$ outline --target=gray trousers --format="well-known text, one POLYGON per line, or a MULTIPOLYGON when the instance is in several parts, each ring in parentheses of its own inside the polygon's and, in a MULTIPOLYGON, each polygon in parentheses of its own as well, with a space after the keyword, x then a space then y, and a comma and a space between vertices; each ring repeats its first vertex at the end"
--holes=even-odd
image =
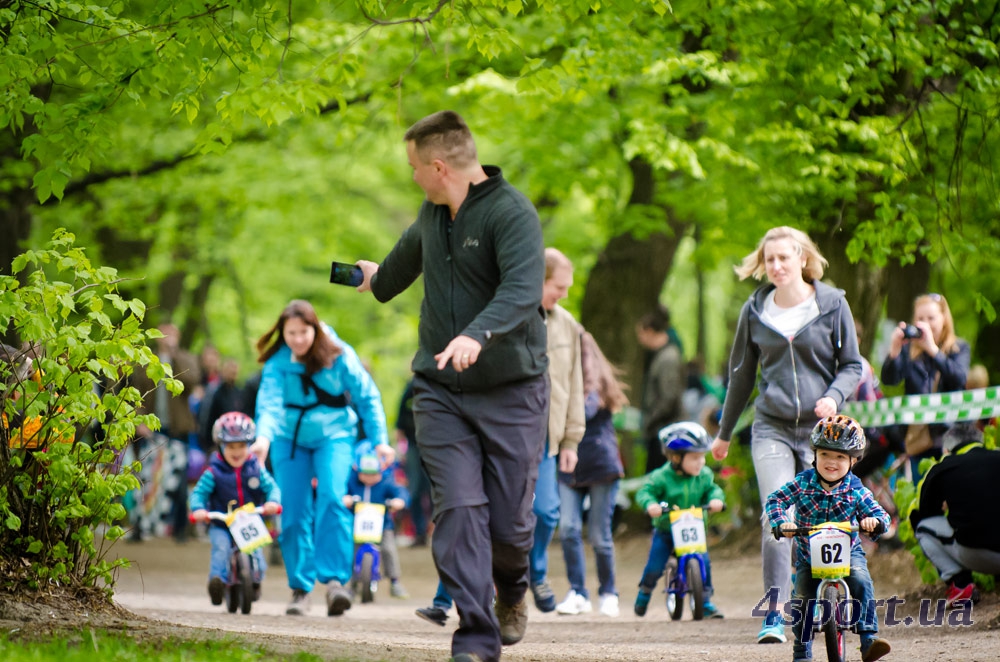
MULTIPOLYGON (((786 483, 794 479, 796 474, 812 466, 814 454, 809 444, 809 438, 814 422, 796 426, 758 417, 752 427, 751 452, 758 484, 762 509, 769 495, 786 483)), ((763 585, 765 593, 775 587, 779 590, 779 606, 788 601, 791 591, 792 538, 774 539, 766 512, 762 512, 762 537, 761 550, 763 566, 763 585)))
POLYGON ((452 640, 452 654, 476 653, 486 662, 499 660, 501 646, 499 624, 493 610, 494 586, 498 602, 512 606, 523 600, 528 586, 528 555, 532 545, 535 520, 531 505, 547 427, 549 383, 546 375, 480 392, 454 392, 417 374, 413 386, 413 406, 420 454, 431 484, 435 527, 432 539, 432 552, 440 579, 452 597, 461 620, 452 640))
POLYGON ((953 529, 945 516, 936 516, 921 520, 916 529, 915 536, 922 550, 938 571, 943 581, 948 582, 962 570, 967 570, 989 574, 1000 574, 1000 553, 987 549, 967 547, 955 542, 953 529))

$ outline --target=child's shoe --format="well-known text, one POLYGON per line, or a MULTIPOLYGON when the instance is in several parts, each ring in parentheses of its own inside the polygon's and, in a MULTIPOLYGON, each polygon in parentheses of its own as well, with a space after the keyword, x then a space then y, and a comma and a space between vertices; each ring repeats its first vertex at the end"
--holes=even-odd
POLYGON ((208 591, 213 605, 221 605, 224 598, 225 584, 221 577, 216 576, 211 578, 208 584, 208 591))
POLYGON ((861 642, 861 648, 862 662, 873 662, 882 658, 890 652, 891 647, 887 641, 870 634, 869 636, 863 636, 861 642))
POLYGON ((419 617, 429 622, 444 627, 448 617, 446 610, 436 606, 432 606, 430 607, 419 608, 414 611, 419 617))
POLYGON ((785 625, 780 612, 776 611, 770 611, 765 618, 757 639, 758 643, 762 644, 777 643, 785 643, 787 640, 785 633, 785 625))
POLYGON ((645 615, 651 598, 651 590, 644 588, 640 588, 635 600, 634 609, 634 613, 640 617, 645 615))
POLYGON ((724 615, 719 610, 711 601, 706 599, 703 604, 703 617, 709 619, 723 619, 724 615))
POLYGON ((252 601, 255 602, 259 601, 261 598, 261 587, 260 583, 253 583, 253 597, 252 601))
POLYGON ((392 580, 390 587, 390 594, 392 598, 409 599, 410 595, 401 582, 397 580, 392 580))

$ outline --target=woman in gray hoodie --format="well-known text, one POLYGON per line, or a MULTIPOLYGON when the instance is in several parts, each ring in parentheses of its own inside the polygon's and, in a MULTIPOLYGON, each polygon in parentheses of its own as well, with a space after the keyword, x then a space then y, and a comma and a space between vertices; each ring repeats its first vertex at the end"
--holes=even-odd
MULTIPOLYGON (((809 433, 819 419, 835 414, 859 383, 862 367, 854 321, 843 291, 820 282, 827 263, 811 239, 800 230, 783 226, 772 228, 735 270, 741 280, 751 276, 769 281, 755 291, 741 309, 730 358, 728 387, 718 434, 711 449, 716 460, 725 459, 736 422, 747 405, 756 383, 759 393, 754 403, 754 421, 751 431, 751 449, 762 505, 770 493, 813 464, 813 454, 809 445, 809 433)), ((758 638, 758 643, 784 643, 786 639, 781 610, 789 595, 791 579, 791 547, 787 539, 775 541, 765 520, 762 525, 763 588, 771 603, 758 638)))

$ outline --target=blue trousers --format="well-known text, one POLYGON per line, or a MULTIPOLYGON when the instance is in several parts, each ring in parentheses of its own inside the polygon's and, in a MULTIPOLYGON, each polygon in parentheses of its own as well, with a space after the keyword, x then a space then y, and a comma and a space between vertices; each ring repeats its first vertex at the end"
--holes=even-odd
MULTIPOLYGON (((671 534, 654 528, 648 559, 639 585, 640 589, 644 589, 650 592, 654 589, 659 579, 664 573, 668 561, 674 550, 673 542, 671 534)), ((707 599, 712 596, 714 591, 712 585, 710 560, 707 552, 701 555, 705 568, 704 594, 707 599)))
POLYGON ((315 449, 298 446, 292 458, 290 440, 278 440, 271 444, 271 459, 275 477, 282 494, 282 532, 279 539, 290 589, 311 591, 316 581, 323 583, 335 580, 346 586, 351 579, 353 556, 353 516, 343 503, 352 461, 352 444, 342 441, 327 443, 315 449), (314 498, 311 482, 313 477, 318 479, 314 498))
POLYGON ((599 585, 599 595, 617 595, 615 573, 615 553, 612 534, 612 521, 619 480, 612 482, 576 488, 563 483, 558 486, 561 499, 560 536, 567 573, 571 588, 579 595, 590 597, 585 585, 586 574, 585 553, 582 533, 583 523, 583 503, 586 496, 590 496, 590 510, 588 520, 588 531, 595 555, 599 585))
MULTIPOLYGON (((208 525, 208 532, 211 548, 209 578, 220 577, 225 583, 230 580, 230 572, 229 561, 232 544, 232 539, 228 529, 215 525, 208 525)), ((258 548, 253 553, 257 570, 253 579, 254 583, 262 583, 266 570, 266 563, 262 548, 258 548)))
POLYGON ((536 520, 533 543, 530 555, 530 580, 533 585, 543 581, 547 578, 548 556, 548 549, 559 521, 560 513, 560 499, 557 480, 557 456, 547 456, 547 442, 546 444, 546 455, 540 462, 532 507, 536 520))

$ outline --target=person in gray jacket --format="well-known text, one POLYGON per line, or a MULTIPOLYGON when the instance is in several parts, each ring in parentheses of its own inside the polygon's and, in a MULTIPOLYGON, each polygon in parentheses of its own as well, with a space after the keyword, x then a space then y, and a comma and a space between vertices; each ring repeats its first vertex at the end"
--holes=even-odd
MULTIPOLYGON (((754 421, 751 431, 751 450, 762 506, 769 494, 814 463, 808 436, 818 420, 834 414, 854 391, 861 377, 862 363, 852 314, 843 292, 820 281, 827 263, 811 239, 800 230, 783 226, 769 229, 753 253, 746 256, 736 271, 741 280, 751 276, 770 281, 756 290, 741 309, 730 358, 728 391, 725 399, 719 431, 711 450, 716 460, 724 460, 737 421, 748 402, 756 384, 759 392, 754 404, 754 421)), ((778 588, 778 608, 768 612, 758 637, 758 643, 785 643, 786 637, 780 606, 788 600, 791 585, 791 546, 788 539, 774 540, 765 517, 761 522, 764 592, 778 588)))
POLYGON ((444 110, 417 121, 404 136, 414 180, 427 195, 415 220, 380 265, 359 260, 364 277, 358 291, 371 291, 379 302, 389 301, 423 275, 424 294, 418 331, 419 345, 413 364, 413 406, 419 450, 431 484, 435 526, 431 546, 439 577, 455 602, 461 622, 451 641, 454 661, 498 661, 502 646, 520 642, 527 625, 528 556, 533 540, 532 500, 548 422, 549 390, 545 319, 541 304, 545 269, 541 225, 532 203, 503 178, 500 168, 480 165, 470 129, 457 113, 444 110))

